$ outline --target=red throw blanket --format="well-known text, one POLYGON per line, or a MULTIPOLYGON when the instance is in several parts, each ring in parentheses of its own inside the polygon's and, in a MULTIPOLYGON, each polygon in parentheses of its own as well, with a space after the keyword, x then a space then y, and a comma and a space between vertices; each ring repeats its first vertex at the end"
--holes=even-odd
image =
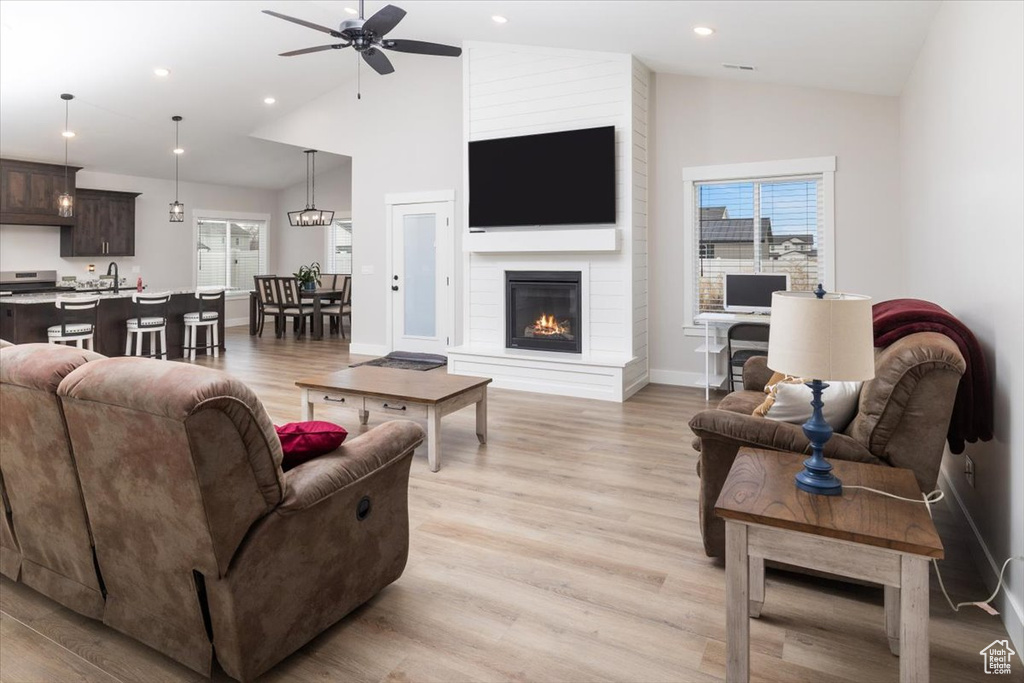
POLYGON ((947 440, 952 453, 957 454, 964 452, 965 442, 990 441, 993 435, 993 403, 992 388, 985 358, 975 336, 961 321, 936 304, 918 299, 897 299, 874 304, 873 312, 874 346, 884 347, 907 335, 919 332, 938 332, 952 339, 957 345, 966 362, 966 370, 959 384, 947 436, 947 440))

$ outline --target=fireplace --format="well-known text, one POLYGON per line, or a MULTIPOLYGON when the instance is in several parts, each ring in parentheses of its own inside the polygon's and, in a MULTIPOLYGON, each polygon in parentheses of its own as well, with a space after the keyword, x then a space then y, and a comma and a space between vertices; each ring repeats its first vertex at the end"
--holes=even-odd
POLYGON ((581 294, 580 289, 581 271, 506 271, 506 344, 507 348, 546 350, 581 354, 582 348, 582 324, 580 306, 581 294))

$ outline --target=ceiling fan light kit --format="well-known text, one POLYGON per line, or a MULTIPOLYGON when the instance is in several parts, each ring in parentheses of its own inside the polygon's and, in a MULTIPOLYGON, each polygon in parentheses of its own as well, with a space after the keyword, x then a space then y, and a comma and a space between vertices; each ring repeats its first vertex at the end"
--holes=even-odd
POLYGON ((69 102, 75 97, 71 94, 64 93, 60 96, 65 102, 65 125, 63 134, 65 149, 64 180, 64 192, 58 196, 58 216, 65 218, 73 217, 74 197, 68 192, 68 141, 75 134, 67 135, 70 131, 69 124, 69 102))
POLYGON ((386 5, 368 19, 364 19, 364 2, 360 0, 358 18, 346 19, 340 23, 338 30, 268 10, 262 10, 265 14, 325 33, 341 42, 283 52, 280 56, 289 57, 330 50, 337 50, 352 47, 373 70, 382 75, 393 73, 395 69, 384 50, 417 54, 457 57, 461 55, 461 48, 423 41, 384 38, 406 15, 405 11, 393 5, 386 5))
POLYGON ((329 226, 333 221, 334 211, 326 210, 318 210, 315 206, 315 158, 316 150, 305 150, 307 178, 306 191, 306 202, 305 209, 301 210, 288 212, 289 224, 295 227, 306 227, 329 226))
POLYGON ((175 169, 175 200, 170 204, 169 217, 169 222, 184 222, 184 204, 178 200, 178 187, 179 183, 178 174, 178 167, 180 154, 178 150, 182 151, 179 145, 179 123, 183 120, 181 116, 176 115, 171 118, 175 125, 175 145, 174 149, 175 169))

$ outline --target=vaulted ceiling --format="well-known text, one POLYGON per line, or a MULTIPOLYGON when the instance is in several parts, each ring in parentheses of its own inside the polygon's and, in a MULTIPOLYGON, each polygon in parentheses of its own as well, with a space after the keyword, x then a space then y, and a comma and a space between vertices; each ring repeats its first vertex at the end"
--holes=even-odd
MULTIPOLYGON (((300 2, 92 2, 29 2, 0 0, 0 155, 50 161, 63 161, 63 105, 58 94, 72 92, 71 127, 79 135, 71 141, 71 163, 107 171, 164 178, 173 176, 173 114, 183 115, 181 175, 186 180, 278 189, 301 181, 305 173, 302 156, 295 148, 251 138, 249 132, 355 78, 356 59, 351 51, 331 51, 292 58, 276 57, 278 52, 330 42, 322 34, 263 15, 262 9, 271 9, 330 26, 350 17, 345 8, 357 8, 357 0, 300 2), (166 78, 153 75, 157 66, 171 70, 166 78), (262 103, 270 95, 278 100, 273 106, 262 103)), ((391 36, 451 43, 473 40, 633 53, 655 71, 829 88, 882 95, 898 95, 938 6, 936 2, 869 1, 631 2, 412 0, 392 0, 409 14, 391 36), (717 33, 704 39, 691 32, 695 25, 713 26, 717 33), (753 73, 723 69, 723 62, 755 66, 753 73), (505 25, 492 21, 493 14, 507 17, 505 25)), ((440 58, 391 53, 397 69, 407 60, 440 58)), ((367 16, 386 3, 366 2, 367 16)), ((363 69, 362 78, 383 78, 363 69)))

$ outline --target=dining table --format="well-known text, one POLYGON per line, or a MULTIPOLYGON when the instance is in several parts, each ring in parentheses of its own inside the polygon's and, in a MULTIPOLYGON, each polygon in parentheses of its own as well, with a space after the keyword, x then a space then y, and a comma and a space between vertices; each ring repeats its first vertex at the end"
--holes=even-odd
MULTIPOLYGON (((300 295, 303 302, 311 301, 313 305, 311 336, 313 340, 321 340, 323 336, 323 316, 321 312, 322 301, 340 300, 344 295, 344 290, 333 288, 318 288, 314 290, 301 290, 300 295)), ((259 304, 257 292, 250 292, 249 330, 250 336, 256 336, 258 327, 258 308, 259 304)))

